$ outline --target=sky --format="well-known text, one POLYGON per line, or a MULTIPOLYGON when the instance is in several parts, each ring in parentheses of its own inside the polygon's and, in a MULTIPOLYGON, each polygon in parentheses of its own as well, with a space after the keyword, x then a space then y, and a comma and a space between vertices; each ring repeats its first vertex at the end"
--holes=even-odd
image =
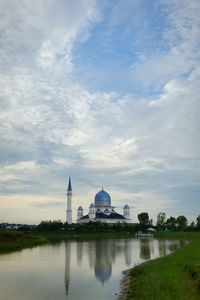
POLYGON ((148 212, 155 225, 158 212, 165 212, 167 217, 185 215, 189 222, 195 221, 200 212, 200 52, 200 1, 196 0, 100 0, 46 0, 42 1, 10 0, 0 0, 0 183, 0 222, 38 224, 41 220, 66 219, 66 192, 68 176, 72 177, 73 199, 73 218, 75 222, 77 206, 82 205, 85 214, 96 193, 103 187, 111 195, 112 203, 118 212, 122 212, 123 204, 130 204, 132 221, 137 223, 137 215, 142 212, 148 212))

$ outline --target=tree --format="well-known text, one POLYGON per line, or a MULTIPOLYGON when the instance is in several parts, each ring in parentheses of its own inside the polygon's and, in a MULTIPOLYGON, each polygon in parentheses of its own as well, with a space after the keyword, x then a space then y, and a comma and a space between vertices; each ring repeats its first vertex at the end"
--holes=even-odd
POLYGON ((176 229, 177 222, 176 218, 171 216, 171 217, 166 220, 165 224, 168 229, 172 230, 176 229))
POLYGON ((153 226, 153 219, 150 219, 149 221, 149 225, 153 226))
POLYGON ((177 225, 179 230, 185 230, 187 226, 188 222, 186 217, 182 215, 178 217, 177 220, 177 225))
POLYGON ((149 225, 149 216, 147 212, 143 212, 139 214, 138 215, 138 219, 141 225, 145 226, 149 225))
POLYGON ((52 221, 41 221, 41 223, 37 226, 37 230, 40 231, 52 231, 61 230, 59 229, 63 228, 63 223, 59 220, 56 220, 52 221))
POLYGON ((196 220, 197 220, 197 229, 200 230, 200 216, 199 214, 196 220))
POLYGON ((192 222, 191 223, 187 228, 188 231, 195 231, 195 222, 194 221, 192 222))
POLYGON ((160 229, 162 229, 164 226, 166 219, 166 213, 164 212, 159 212, 158 216, 157 217, 157 221, 156 226, 160 229))

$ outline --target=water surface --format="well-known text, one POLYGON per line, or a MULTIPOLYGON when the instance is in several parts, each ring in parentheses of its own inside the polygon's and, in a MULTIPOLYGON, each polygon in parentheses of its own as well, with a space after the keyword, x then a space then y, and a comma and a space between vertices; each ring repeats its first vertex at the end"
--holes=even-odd
POLYGON ((180 247, 182 241, 174 240, 166 240, 120 239, 96 239, 88 241, 70 241, 53 244, 44 245, 33 248, 7 254, 0 255, 0 300, 42 300, 46 299, 51 300, 80 300, 84 299, 91 300, 109 300, 116 299, 116 293, 119 293, 120 285, 120 281, 122 278, 122 271, 144 261, 168 254, 180 247))

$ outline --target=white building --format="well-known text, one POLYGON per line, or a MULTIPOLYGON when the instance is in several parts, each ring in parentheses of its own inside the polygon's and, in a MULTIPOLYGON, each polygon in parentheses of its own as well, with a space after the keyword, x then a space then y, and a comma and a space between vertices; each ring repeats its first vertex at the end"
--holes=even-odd
POLYGON ((129 223, 131 222, 130 215, 130 207, 126 204, 123 209, 123 215, 120 214, 115 211, 115 207, 111 205, 111 198, 109 194, 105 191, 103 189, 100 191, 95 195, 94 201, 95 202, 90 204, 88 213, 85 216, 82 206, 79 206, 78 210, 77 211, 77 222, 81 224, 86 223, 92 221, 99 221, 103 223, 108 223, 112 224, 117 223, 129 223))

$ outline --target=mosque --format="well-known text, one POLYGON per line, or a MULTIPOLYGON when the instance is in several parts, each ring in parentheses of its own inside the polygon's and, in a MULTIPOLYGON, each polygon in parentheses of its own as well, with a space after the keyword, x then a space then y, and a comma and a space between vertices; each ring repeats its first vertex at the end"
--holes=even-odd
MULTIPOLYGON (((111 197, 103 188, 95 195, 94 199, 94 203, 91 203, 88 210, 88 213, 84 215, 84 211, 82 207, 83 206, 79 206, 77 210, 77 223, 81 224, 91 222, 89 221, 107 223, 113 224, 118 223, 131 223, 130 214, 130 208, 128 204, 125 205, 123 209, 123 215, 118 213, 115 211, 115 207, 111 205, 111 197)), ((69 179, 67 191, 67 199, 66 222, 69 224, 73 223, 72 222, 72 190, 71 179, 69 176, 69 179)))

